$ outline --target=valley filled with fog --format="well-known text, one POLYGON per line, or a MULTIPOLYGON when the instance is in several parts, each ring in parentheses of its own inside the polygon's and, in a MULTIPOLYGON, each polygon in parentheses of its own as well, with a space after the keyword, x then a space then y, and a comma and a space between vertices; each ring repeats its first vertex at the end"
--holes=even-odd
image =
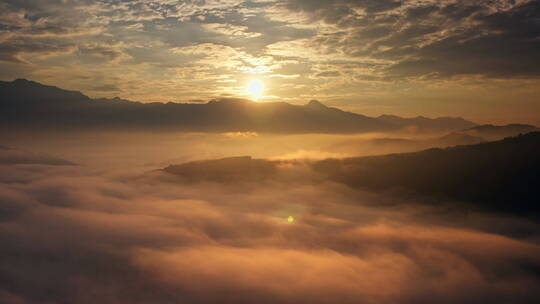
MULTIPOLYGON (((367 176, 347 177, 344 167, 328 167, 327 159, 356 161, 355 175, 371 164, 358 156, 414 151, 433 144, 433 139, 445 135, 366 134, 362 135, 223 133, 93 133, 67 132, 42 136, 20 133, 15 136, 5 135, 0 152, 0 239, 2 243, 0 269, 0 299, 2 303, 93 303, 97 297, 100 303, 355 303, 423 303, 435 299, 440 303, 473 302, 480 298, 493 303, 534 303, 540 299, 535 287, 540 283, 540 226, 534 211, 532 217, 449 198, 408 190, 398 185, 380 189, 353 183, 367 176), (354 152, 344 142, 365 147, 354 152)), ((525 137, 516 143, 530 141, 538 148, 537 137, 525 137)), ((380 162, 393 162, 382 155, 380 162)), ((397 166, 409 164, 401 159, 397 166)), ((373 178, 382 179, 368 169, 373 178)))
POLYGON ((540 0, 0 0, 0 304, 540 304, 540 0))

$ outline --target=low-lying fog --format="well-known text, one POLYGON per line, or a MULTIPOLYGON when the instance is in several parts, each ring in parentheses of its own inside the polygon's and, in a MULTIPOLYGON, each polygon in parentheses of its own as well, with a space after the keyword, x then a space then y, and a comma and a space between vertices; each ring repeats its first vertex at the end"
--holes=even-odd
POLYGON ((540 265, 539 224, 522 218, 471 211, 459 204, 425 204, 422 198, 397 198, 389 194, 355 190, 322 178, 300 162, 282 162, 275 178, 260 180, 201 181, 189 182, 157 169, 186 161, 245 155, 254 157, 293 160, 400 152, 405 147, 398 143, 379 147, 372 139, 391 136, 292 135, 284 136, 247 133, 219 134, 74 134, 67 136, 5 136, 0 144, 27 153, 48 154, 80 165, 46 164, 48 160, 13 164, 6 155, 0 172, 0 303, 354 303, 539 303, 540 265), (339 148, 348 142, 357 142, 356 148, 339 148))
POLYGON ((104 132, 100 133, 62 132, 35 135, 31 133, 0 134, 1 145, 13 147, 24 150, 54 155, 82 165, 119 168, 144 165, 161 167, 168 164, 197 160, 246 155, 258 158, 322 158, 372 155, 415 151, 439 144, 429 140, 440 135, 384 134, 364 134, 352 135, 318 134, 279 135, 273 134, 260 134, 252 132, 218 133, 178 133, 104 132))

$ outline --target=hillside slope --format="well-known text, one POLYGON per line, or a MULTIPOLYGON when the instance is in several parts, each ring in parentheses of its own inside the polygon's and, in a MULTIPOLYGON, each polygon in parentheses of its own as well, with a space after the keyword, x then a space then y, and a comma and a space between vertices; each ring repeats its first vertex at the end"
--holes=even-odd
POLYGON ((534 132, 498 141, 467 146, 460 146, 444 149, 433 149, 412 153, 367 157, 340 159, 330 159, 313 163, 312 168, 332 180, 357 188, 364 188, 379 191, 400 188, 420 194, 446 199, 470 202, 486 208, 521 214, 532 213, 540 215, 540 132, 534 132))

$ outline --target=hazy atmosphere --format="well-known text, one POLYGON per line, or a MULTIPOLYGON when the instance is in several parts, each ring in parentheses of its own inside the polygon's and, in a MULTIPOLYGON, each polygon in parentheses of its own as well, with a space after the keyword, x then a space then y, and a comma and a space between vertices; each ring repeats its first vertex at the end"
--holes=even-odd
POLYGON ((439 1, 401 0, 271 0, 267 1, 199 0, 180 1, 176 0, 91 1, 81 0, 2 0, 0 4, 0 79, 25 78, 86 93, 92 97, 116 97, 144 102, 155 101, 198 102, 225 96, 257 98, 263 101, 285 101, 300 105, 314 98, 343 109, 370 115, 393 114, 404 116, 461 116, 483 123, 510 123, 518 121, 540 125, 538 104, 540 65, 538 33, 540 29, 538 18, 540 7, 538 1, 518 0, 439 1))
POLYGON ((527 0, 441 1, 427 0, 270 0, 266 1, 206 0, 98 0, 0 0, 0 304, 220 304, 224 303, 321 304, 540 303, 540 2, 527 0))

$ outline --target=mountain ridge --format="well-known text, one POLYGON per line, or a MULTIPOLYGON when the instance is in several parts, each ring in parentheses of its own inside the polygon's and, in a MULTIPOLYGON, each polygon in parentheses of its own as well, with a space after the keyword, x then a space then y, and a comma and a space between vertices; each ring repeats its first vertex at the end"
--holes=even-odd
POLYGON ((540 132, 531 132, 496 141, 445 148, 433 148, 417 152, 336 159, 329 159, 314 163, 313 169, 333 180, 347 185, 353 188, 362 188, 378 191, 386 191, 394 189, 402 189, 441 200, 455 200, 473 203, 479 207, 523 215, 529 214, 540 219, 540 179, 537 174, 540 170, 540 132))
POLYGON ((508 213, 533 218, 540 221, 540 157, 540 132, 532 132, 526 134, 486 143, 445 148, 432 148, 417 152, 389 154, 385 155, 341 158, 333 158, 300 162, 285 160, 258 159, 247 156, 195 161, 169 166, 159 170, 175 178, 172 182, 188 183, 199 182, 211 182, 218 183, 243 182, 250 183, 283 178, 287 175, 277 173, 279 168, 288 168, 279 164, 286 161, 291 165, 306 166, 315 172, 317 177, 339 183, 355 189, 387 193, 398 197, 413 198, 421 197, 428 202, 442 204, 460 202, 467 203, 472 210, 481 210, 508 213))
POLYGON ((394 116, 394 121, 344 111, 340 109, 326 106, 319 101, 313 100, 304 105, 296 105, 283 102, 269 102, 259 103, 239 98, 224 98, 211 100, 206 103, 179 103, 175 102, 161 103, 157 102, 145 103, 116 98, 93 99, 80 92, 66 90, 53 86, 49 86, 25 79, 18 79, 11 82, 0 81, 0 95, 4 97, 0 102, 2 124, 15 128, 20 127, 26 128, 89 129, 159 130, 217 132, 241 132, 245 131, 275 133, 358 133, 396 131, 409 128, 436 131, 446 130, 451 131, 474 127, 475 123, 459 118, 448 122, 448 118, 440 118, 432 119, 423 117, 411 119, 394 116))

